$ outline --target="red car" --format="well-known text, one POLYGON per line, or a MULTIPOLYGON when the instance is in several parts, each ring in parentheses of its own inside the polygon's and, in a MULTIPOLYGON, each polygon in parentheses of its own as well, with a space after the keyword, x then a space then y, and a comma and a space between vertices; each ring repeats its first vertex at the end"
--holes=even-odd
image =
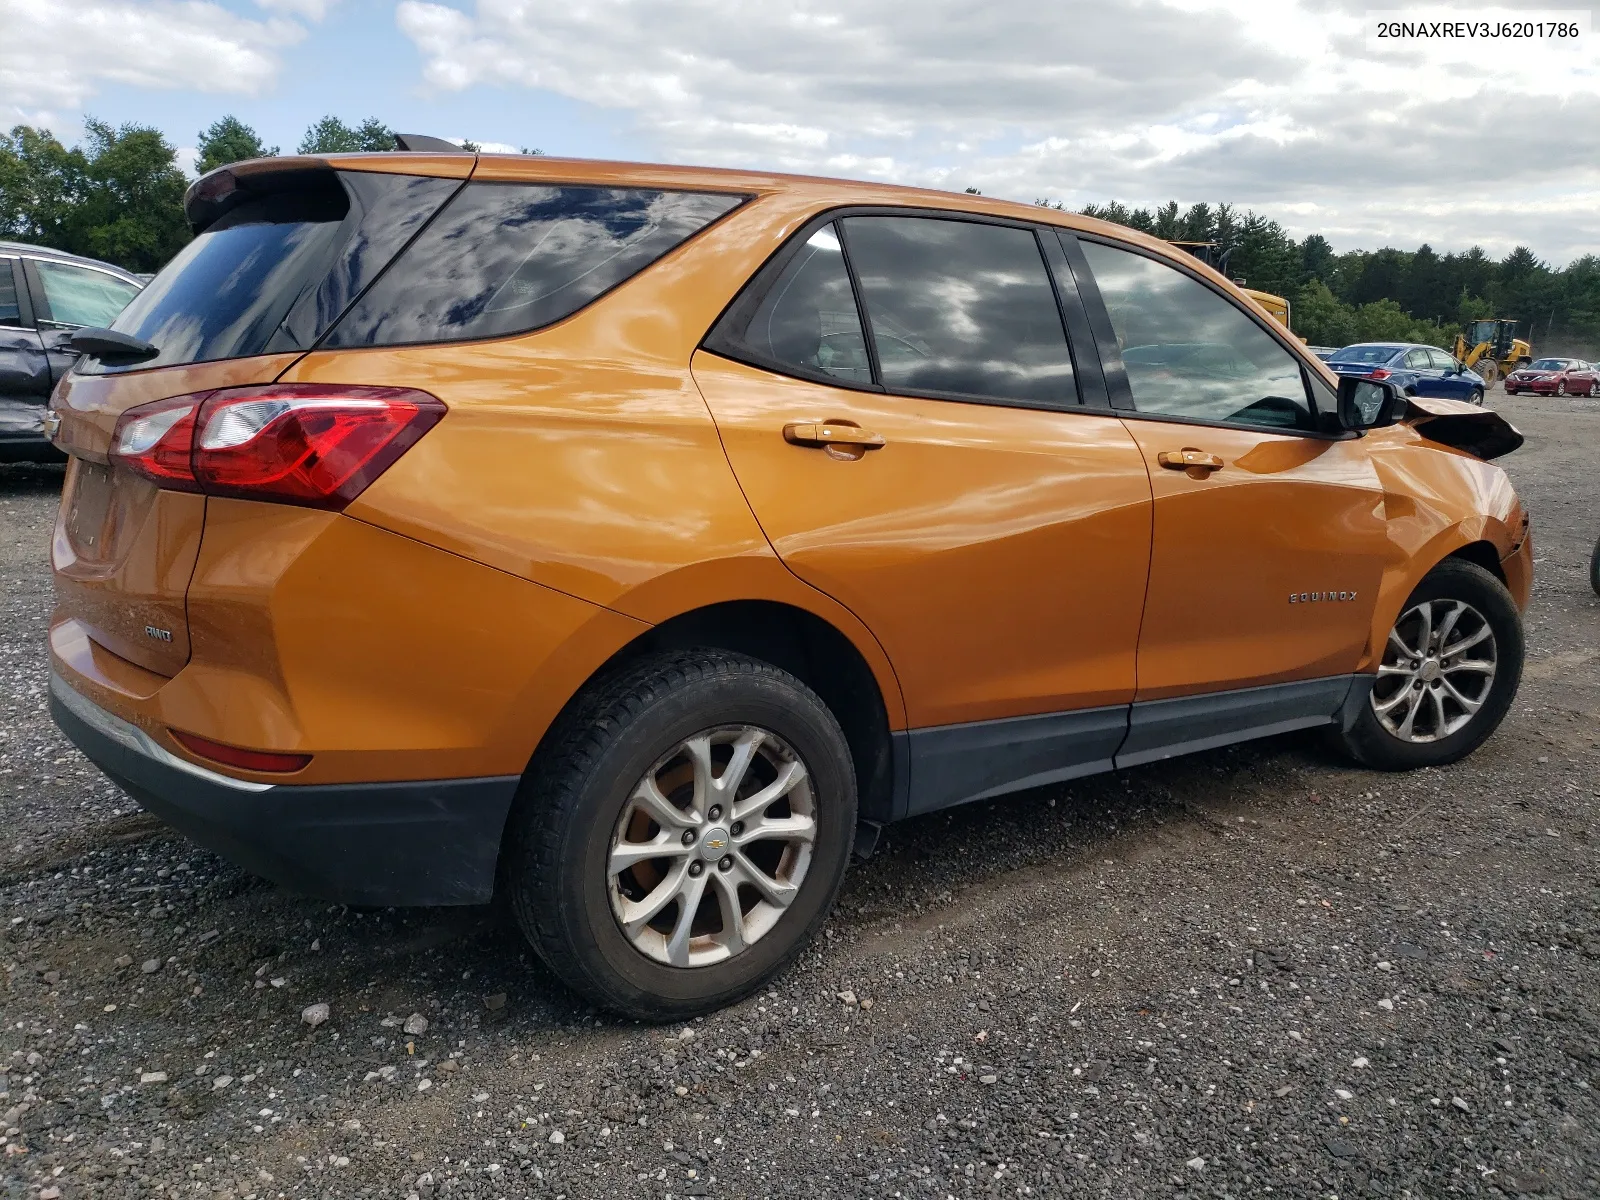
POLYGON ((1515 395, 1522 391, 1550 395, 1600 396, 1600 366, 1579 359, 1567 358, 1542 358, 1512 372, 1506 377, 1504 386, 1507 393, 1515 395))

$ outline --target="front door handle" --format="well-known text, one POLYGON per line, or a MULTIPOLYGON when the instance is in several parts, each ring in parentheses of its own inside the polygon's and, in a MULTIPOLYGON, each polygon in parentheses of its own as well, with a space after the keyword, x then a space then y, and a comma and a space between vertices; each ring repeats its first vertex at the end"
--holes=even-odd
POLYGON ((785 440, 795 445, 827 449, 838 447, 844 450, 855 449, 858 455, 862 451, 880 448, 885 445, 885 439, 880 435, 866 431, 856 426, 836 423, 791 423, 784 426, 783 433, 785 440))
POLYGON ((1219 456, 1191 447, 1186 447, 1179 451, 1160 451, 1157 457, 1160 466, 1167 469, 1185 471, 1193 478, 1207 478, 1211 472, 1222 469, 1225 464, 1219 456))

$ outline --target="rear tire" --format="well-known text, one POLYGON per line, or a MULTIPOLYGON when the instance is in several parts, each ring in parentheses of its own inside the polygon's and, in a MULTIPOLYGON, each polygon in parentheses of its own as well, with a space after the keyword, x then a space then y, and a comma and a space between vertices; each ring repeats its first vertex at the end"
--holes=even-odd
POLYGON ((647 659, 594 688, 563 715, 536 757, 514 808, 508 839, 506 886, 520 928, 541 957, 564 983, 599 1006, 648 1022, 681 1021, 717 1010, 757 989, 792 960, 825 922, 843 876, 856 826, 855 770, 844 735, 829 709, 802 681, 768 663, 717 650, 674 651, 647 659))
POLYGON ((1508 711, 1520 683, 1525 647, 1521 617, 1505 584, 1481 566, 1459 559, 1447 559, 1429 572, 1407 600, 1386 647, 1372 693, 1349 728, 1335 734, 1344 751, 1363 765, 1382 770, 1410 770, 1456 762, 1474 751, 1495 731, 1508 711), (1485 663, 1491 665, 1486 684, 1483 680, 1485 663), (1414 652, 1400 655, 1401 644, 1414 652), (1421 626, 1426 608, 1428 625, 1421 626))

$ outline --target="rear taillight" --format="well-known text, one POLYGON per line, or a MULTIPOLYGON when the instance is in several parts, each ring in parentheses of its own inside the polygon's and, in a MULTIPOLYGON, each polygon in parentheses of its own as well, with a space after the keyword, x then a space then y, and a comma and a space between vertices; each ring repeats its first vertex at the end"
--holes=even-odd
POLYGON ((1367 377, 1374 380, 1382 380, 1388 378, 1392 372, 1382 367, 1377 367, 1368 373, 1367 377))
POLYGON ((425 392, 398 388, 288 384, 222 390, 161 400, 126 411, 119 420, 112 442, 112 460, 166 488, 332 509, 344 508, 444 415, 444 404, 425 392))
POLYGON ((128 410, 120 416, 112 441, 111 454, 112 460, 170 490, 199 491, 191 465, 193 437, 197 414, 203 395, 160 400, 128 410))

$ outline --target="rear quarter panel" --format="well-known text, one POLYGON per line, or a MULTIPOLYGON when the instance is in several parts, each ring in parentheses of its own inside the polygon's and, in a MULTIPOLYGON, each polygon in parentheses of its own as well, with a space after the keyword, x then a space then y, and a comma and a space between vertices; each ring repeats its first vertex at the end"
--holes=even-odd
POLYGON ((729 466, 715 424, 689 370, 694 348, 747 277, 819 203, 804 193, 754 200, 568 320, 528 335, 491 341, 319 352, 308 355, 283 375, 284 382, 387 384, 424 389, 447 404, 448 415, 346 510, 348 515, 651 625, 702 606, 733 600, 774 600, 811 611, 840 629, 858 647, 877 677, 893 729, 904 725, 904 708, 895 674, 871 632, 845 608, 799 580, 783 566, 762 533, 729 466))

